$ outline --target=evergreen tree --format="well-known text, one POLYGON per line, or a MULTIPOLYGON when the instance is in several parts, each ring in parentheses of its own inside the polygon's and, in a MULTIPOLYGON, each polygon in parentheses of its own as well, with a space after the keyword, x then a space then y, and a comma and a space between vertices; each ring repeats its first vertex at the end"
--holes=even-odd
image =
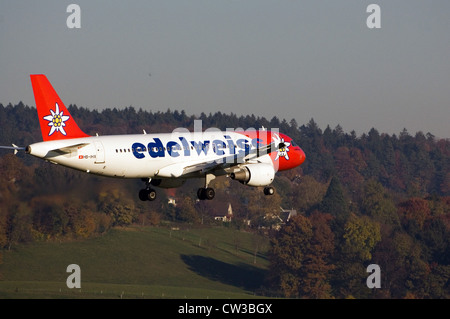
POLYGON ((337 234, 341 234, 344 229, 344 225, 347 220, 349 216, 349 204, 344 195, 343 189, 341 184, 338 178, 335 175, 331 180, 326 193, 322 201, 319 206, 319 210, 322 212, 331 214, 334 218, 333 227, 337 234))

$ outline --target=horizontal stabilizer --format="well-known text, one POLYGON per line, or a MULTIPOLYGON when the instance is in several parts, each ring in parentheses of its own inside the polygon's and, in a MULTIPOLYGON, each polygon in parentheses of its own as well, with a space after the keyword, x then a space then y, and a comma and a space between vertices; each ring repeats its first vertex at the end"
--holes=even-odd
POLYGON ((25 147, 18 147, 17 145, 13 144, 11 145, 13 146, 0 146, 0 149, 9 149, 14 150, 14 154, 17 154, 19 150, 25 150, 25 147))

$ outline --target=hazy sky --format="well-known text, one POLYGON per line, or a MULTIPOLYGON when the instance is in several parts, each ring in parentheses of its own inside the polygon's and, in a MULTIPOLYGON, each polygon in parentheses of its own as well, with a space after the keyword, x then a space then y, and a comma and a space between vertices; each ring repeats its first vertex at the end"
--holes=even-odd
POLYGON ((301 126, 314 118, 321 128, 340 124, 347 133, 353 130, 359 135, 375 127, 378 131, 398 134, 404 127, 412 134, 418 131, 429 132, 439 137, 450 138, 450 0, 397 0, 393 1, 365 0, 232 0, 194 0, 62 1, 0 0, 0 104, 22 102, 35 106, 29 74, 45 73, 66 105, 73 104, 94 109, 134 107, 154 111, 185 110, 188 115, 221 111, 228 114, 263 116, 270 119, 274 116, 290 121, 294 117, 301 126), (366 24, 367 8, 373 2, 381 7, 381 29, 369 29, 366 24), (65 11, 72 2, 81 7, 81 29, 69 29, 65 23, 70 14, 65 11))

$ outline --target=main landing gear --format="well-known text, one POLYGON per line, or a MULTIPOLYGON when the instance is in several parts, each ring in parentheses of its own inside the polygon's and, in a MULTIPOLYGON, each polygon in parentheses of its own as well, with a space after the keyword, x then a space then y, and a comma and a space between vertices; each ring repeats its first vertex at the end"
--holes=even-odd
MULTIPOLYGON (((205 187, 199 188, 197 192, 197 197, 201 200, 212 200, 215 196, 215 192, 213 188, 208 187, 209 183, 214 179, 215 179, 215 175, 211 174, 207 174, 205 177, 205 187)), ((151 178, 143 179, 146 184, 146 188, 139 190, 139 196, 140 200, 145 201, 154 201, 156 198, 156 191, 151 188, 151 178)), ((274 188, 270 186, 264 187, 264 194, 270 196, 274 194, 275 192, 274 188)))
POLYGON ((200 200, 212 200, 215 196, 215 192, 213 188, 209 188, 210 187, 206 188, 199 188, 197 192, 197 195, 200 200))
POLYGON ((212 174, 206 174, 205 177, 205 187, 203 188, 199 188, 197 192, 197 197, 201 200, 212 200, 215 196, 215 192, 213 188, 208 187, 209 184, 216 176, 212 174))
POLYGON ((156 199, 156 192, 155 190, 151 188, 151 183, 150 185, 151 179, 149 178, 147 179, 143 179, 146 183, 146 188, 139 191, 139 196, 140 200, 145 201, 152 201, 156 199))
MULTIPOLYGON (((211 174, 207 174, 205 178, 205 187, 203 188, 199 188, 197 192, 197 195, 200 200, 211 200, 215 197, 215 192, 213 188, 208 187, 209 183, 214 179, 215 179, 215 176, 211 174)), ((269 196, 274 195, 275 191, 274 187, 268 186, 264 188, 264 194, 269 196)))

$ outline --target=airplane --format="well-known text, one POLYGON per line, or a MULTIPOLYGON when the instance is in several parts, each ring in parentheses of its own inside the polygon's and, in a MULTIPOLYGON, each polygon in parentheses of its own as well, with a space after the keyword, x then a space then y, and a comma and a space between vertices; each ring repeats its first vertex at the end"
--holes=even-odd
POLYGON ((271 185, 277 171, 292 169, 302 164, 305 160, 305 153, 290 137, 275 130, 268 130, 264 128, 259 130, 251 129, 237 131, 231 130, 221 131, 217 129, 197 130, 191 132, 186 129, 177 129, 170 133, 147 134, 144 129, 143 134, 95 136, 88 135, 81 130, 44 74, 30 74, 43 141, 22 147, 16 145, 0 147, 6 149, 13 149, 15 153, 24 149, 26 153, 49 162, 92 174, 103 176, 128 179, 140 179, 145 182, 145 187, 139 191, 139 199, 143 201, 154 201, 157 193, 153 188, 174 188, 183 185, 186 180, 192 178, 204 178, 204 186, 198 189, 197 194, 198 200, 212 200, 215 195, 214 189, 209 186, 210 182, 218 176, 225 176, 249 186, 264 187, 264 195, 273 195, 275 190, 271 185))

